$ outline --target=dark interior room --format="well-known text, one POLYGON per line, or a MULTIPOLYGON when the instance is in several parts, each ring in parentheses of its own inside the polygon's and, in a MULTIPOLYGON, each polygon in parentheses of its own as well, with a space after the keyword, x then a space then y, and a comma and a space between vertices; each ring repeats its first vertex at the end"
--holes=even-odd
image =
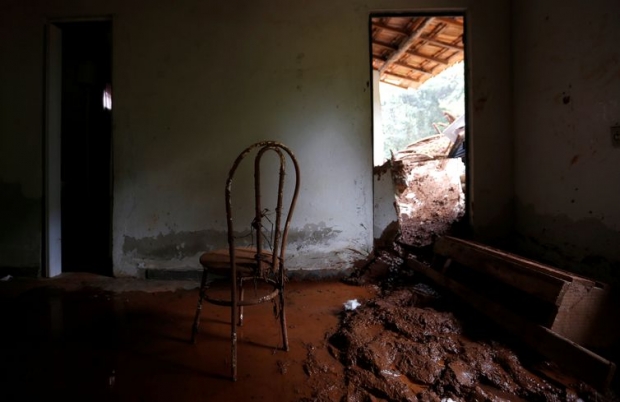
POLYGON ((615 369, 620 357, 620 189, 616 175, 620 170, 620 3, 616 0, 357 0, 297 2, 277 0, 88 1, 0 0, 0 400, 204 401, 620 401, 620 381, 615 369))

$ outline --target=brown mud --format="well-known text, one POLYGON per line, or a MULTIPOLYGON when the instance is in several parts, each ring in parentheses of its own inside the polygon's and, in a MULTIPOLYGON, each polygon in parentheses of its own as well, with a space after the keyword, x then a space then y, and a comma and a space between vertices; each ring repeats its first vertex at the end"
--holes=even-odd
POLYGON ((342 313, 339 328, 327 336, 323 346, 332 357, 317 358, 324 350, 310 347, 304 368, 313 391, 312 396, 301 401, 423 401, 427 402, 460 401, 607 401, 618 400, 612 396, 605 397, 587 385, 567 376, 561 377, 556 367, 526 355, 527 364, 522 362, 517 352, 497 340, 505 336, 479 318, 463 315, 460 307, 442 297, 432 288, 422 283, 383 290, 381 294, 358 309, 342 313), (343 378, 337 375, 339 364, 344 367, 343 378), (545 371, 557 373, 552 376, 544 375, 545 371), (561 382, 552 379, 565 378, 561 382))

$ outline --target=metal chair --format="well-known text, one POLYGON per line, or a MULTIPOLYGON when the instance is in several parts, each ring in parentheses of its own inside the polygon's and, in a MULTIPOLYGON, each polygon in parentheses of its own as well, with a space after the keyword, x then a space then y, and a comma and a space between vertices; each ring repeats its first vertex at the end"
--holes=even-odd
POLYGON ((204 253, 200 258, 203 271, 195 317, 192 329, 192 342, 196 342, 196 336, 198 332, 203 300, 210 303, 231 308, 231 337, 232 345, 231 374, 234 382, 237 378, 237 326, 243 324, 243 307, 273 301, 275 314, 280 321, 282 336, 283 350, 289 351, 284 301, 285 267, 285 253, 289 226, 298 196, 300 176, 298 163, 292 151, 283 144, 272 141, 262 141, 249 146, 236 158, 226 181, 225 194, 228 236, 228 248, 204 253), (255 245, 248 247, 235 246, 236 240, 233 229, 232 202, 231 198, 233 178, 243 160, 254 153, 254 217, 251 223, 251 230, 255 239, 255 245), (265 154, 270 151, 276 154, 279 163, 278 170, 277 195, 274 216, 269 217, 269 210, 263 207, 261 193, 261 163, 265 154), (207 293, 209 285, 208 277, 210 273, 230 280, 230 299, 219 299, 210 297, 207 293), (287 155, 294 167, 295 176, 290 185, 293 189, 288 211, 283 212, 287 155), (253 298, 245 298, 243 283, 250 280, 268 284, 270 290, 259 295, 256 291, 253 298))

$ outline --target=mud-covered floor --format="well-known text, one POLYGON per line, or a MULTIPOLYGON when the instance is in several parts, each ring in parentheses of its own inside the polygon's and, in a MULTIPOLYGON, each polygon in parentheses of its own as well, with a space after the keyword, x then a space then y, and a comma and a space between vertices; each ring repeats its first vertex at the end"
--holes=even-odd
POLYGON ((239 382, 233 383, 225 377, 229 372, 229 309, 206 305, 197 345, 188 343, 197 294, 195 284, 111 279, 79 274, 74 274, 53 281, 0 283, 0 391, 3 401, 31 400, 232 401, 493 401, 605 401, 589 388, 552 370, 534 357, 516 353, 505 345, 503 335, 456 305, 447 297, 411 278, 392 281, 390 288, 381 290, 375 285, 354 286, 335 281, 288 283, 286 299, 291 351, 287 353, 277 349, 280 339, 278 322, 274 318, 271 303, 246 309, 244 326, 239 330, 239 382), (343 302, 355 298, 363 304, 354 311, 344 311, 343 302))
MULTIPOLYGON (((356 287, 337 282, 289 282, 286 293, 290 351, 285 353, 276 348, 282 341, 271 303, 246 308, 244 325, 239 331, 239 382, 233 383, 226 377, 230 372, 230 314, 227 308, 205 304, 197 344, 189 344, 190 330, 198 294, 195 283, 116 279, 80 274, 70 274, 60 279, 37 281, 16 279, 9 282, 0 282, 0 401, 36 401, 59 400, 100 401, 107 400, 140 401, 294 401, 313 395, 304 366, 309 351, 321 348, 326 334, 336 329, 343 303, 352 298, 364 302, 374 296, 373 287, 356 287)), ((216 289, 220 294, 228 289, 216 289)))
POLYGON ((328 349, 345 367, 345 380, 328 376, 318 376, 312 400, 327 401, 345 400, 350 401, 587 401, 607 400, 586 385, 565 375, 561 371, 523 350, 519 354, 505 345, 502 340, 514 341, 487 322, 454 305, 453 301, 445 299, 433 289, 422 283, 388 290, 356 311, 345 313, 340 328, 329 338, 328 349))

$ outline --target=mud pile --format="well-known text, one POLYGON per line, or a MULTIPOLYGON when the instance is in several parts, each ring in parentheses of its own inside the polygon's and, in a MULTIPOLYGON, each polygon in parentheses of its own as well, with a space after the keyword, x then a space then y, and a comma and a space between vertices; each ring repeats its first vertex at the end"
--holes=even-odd
POLYGON ((455 222, 459 221, 463 217, 465 210, 465 196, 461 181, 464 180, 465 166, 459 158, 451 158, 419 162, 403 161, 402 170, 395 174, 397 168, 392 169, 395 178, 402 177, 402 185, 394 185, 397 189, 396 202, 400 227, 400 241, 411 246, 420 247, 430 245, 438 236, 449 232, 455 222))
POLYGON ((450 312, 438 311, 431 307, 437 295, 428 287, 418 285, 410 288, 390 291, 354 311, 344 313, 339 329, 329 337, 326 346, 332 356, 344 365, 341 377, 333 364, 318 361, 313 348, 309 348, 305 369, 315 392, 311 401, 433 401, 600 401, 601 396, 584 384, 573 382, 568 386, 550 382, 525 369, 514 352, 501 344, 468 336, 461 322, 450 312))

